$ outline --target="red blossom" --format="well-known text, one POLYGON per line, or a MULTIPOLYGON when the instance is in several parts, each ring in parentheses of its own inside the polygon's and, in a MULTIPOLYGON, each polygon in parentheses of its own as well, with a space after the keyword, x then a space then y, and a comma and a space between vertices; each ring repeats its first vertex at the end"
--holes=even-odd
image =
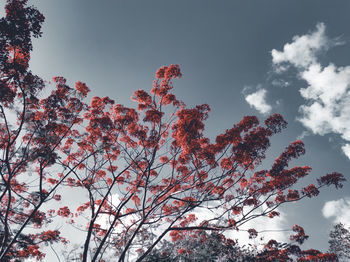
POLYGON ((233 163, 231 159, 227 158, 223 158, 221 162, 221 167, 224 169, 228 170, 232 168, 233 163))
POLYGON ((309 238, 310 237, 306 235, 303 228, 302 227, 298 225, 294 225, 293 227, 293 231, 297 233, 297 234, 290 236, 290 240, 293 241, 295 241, 299 243, 300 244, 302 244, 305 240, 309 238))
POLYGON ((78 81, 75 86, 75 89, 84 97, 86 97, 90 90, 86 85, 86 84, 80 81, 78 81))
POLYGON ((289 189, 288 191, 287 198, 288 201, 298 200, 300 197, 299 192, 297 190, 293 190, 289 189))
POLYGON ((57 194, 52 197, 57 201, 60 201, 61 199, 61 195, 57 194))
POLYGON ((71 213, 68 207, 67 206, 59 208, 59 210, 57 212, 58 215, 64 217, 68 217, 72 214, 71 213))
POLYGON ((167 68, 165 70, 164 74, 164 78, 169 79, 177 78, 181 78, 182 75, 180 71, 179 65, 175 64, 177 65, 171 65, 167 68))
POLYGON ((268 216, 270 217, 268 218, 272 218, 280 215, 280 213, 276 211, 271 211, 273 212, 270 212, 268 216))
POLYGON ((58 182, 58 180, 52 178, 48 178, 47 181, 49 183, 53 185, 57 184, 58 182))
POLYGON ((258 232, 254 229, 248 229, 249 237, 249 239, 253 239, 257 237, 258 236, 258 232))
POLYGON ((140 199, 137 195, 133 195, 132 198, 133 202, 134 200, 135 205, 139 206, 140 204, 140 199))
POLYGON ((169 67, 165 66, 162 67, 158 69, 158 70, 156 73, 156 78, 161 79, 166 78, 164 79, 180 78, 182 75, 180 71, 180 69, 178 65, 170 65, 169 67))
POLYGON ((43 241, 57 241, 59 239, 60 233, 58 230, 52 231, 53 230, 49 230, 44 232, 40 235, 40 239, 43 241))
POLYGON ((135 91, 133 96, 132 97, 133 100, 139 102, 137 103, 142 103, 148 106, 152 103, 152 98, 146 91, 142 90, 138 90, 136 91, 135 91))
POLYGON ((164 77, 165 72, 168 67, 164 66, 162 67, 160 67, 156 73, 156 78, 163 79, 161 78, 165 78, 164 77))
POLYGON ((317 180, 320 186, 321 185, 327 185, 325 186, 334 185, 338 190, 338 188, 342 188, 342 186, 343 186, 341 182, 347 181, 346 180, 342 174, 336 172, 332 172, 334 173, 331 173, 321 177, 322 178, 318 179, 317 180))
POLYGON ((146 115, 144 119, 145 122, 149 122, 158 123, 162 120, 161 119, 164 114, 164 113, 154 109, 153 109, 146 111, 146 115))
POLYGON ((275 113, 269 117, 265 120, 265 124, 271 131, 271 132, 275 133, 279 133, 280 132, 287 127, 287 123, 280 114, 277 114, 275 113))
POLYGON ((186 254, 188 252, 184 249, 180 248, 178 251, 179 254, 182 255, 186 254))
POLYGON ((319 194, 319 190, 318 189, 315 185, 311 184, 305 188, 303 188, 302 192, 305 196, 306 195, 311 198, 311 197, 316 196, 319 194))

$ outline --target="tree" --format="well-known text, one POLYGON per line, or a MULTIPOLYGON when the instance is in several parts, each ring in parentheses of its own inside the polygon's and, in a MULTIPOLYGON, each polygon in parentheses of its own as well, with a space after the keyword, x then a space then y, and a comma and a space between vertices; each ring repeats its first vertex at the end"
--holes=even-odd
POLYGON ((31 38, 41 36, 40 28, 45 17, 33 7, 26 7, 27 1, 7 1, 6 14, 0 21, 0 114, 1 118, 0 127, 0 148, 1 152, 0 169, 1 180, 0 185, 0 222, 1 226, 0 249, 0 260, 4 261, 32 257, 42 258, 44 255, 40 250, 39 244, 65 241, 57 230, 39 231, 45 222, 49 222, 45 214, 41 209, 43 204, 53 199, 59 200, 59 196, 55 194, 56 186, 49 189, 45 186, 46 180, 53 176, 48 170, 52 167, 58 157, 56 152, 61 139, 68 135, 70 126, 75 122, 77 112, 71 110, 66 116, 60 114, 72 98, 65 102, 60 96, 53 94, 49 98, 41 100, 37 97, 44 86, 44 81, 29 71, 28 67, 32 45, 31 38), (26 182, 31 179, 31 172, 35 172, 37 176, 31 184, 26 182), (28 228, 34 226, 38 233, 29 232, 28 228), (47 114, 42 118, 39 114, 47 114), (57 107, 55 107, 54 100, 56 101, 57 107))
POLYGON ((346 229, 342 223, 338 223, 334 225, 333 229, 330 233, 329 238, 330 252, 335 253, 341 261, 349 261, 350 257, 350 228, 346 229))
MULTIPOLYGON (((300 226, 294 226, 292 230, 296 232, 296 235, 291 235, 291 243, 280 243, 274 240, 269 240, 262 249, 254 245, 244 246, 240 246, 238 242, 226 237, 222 234, 215 232, 208 233, 203 231, 196 237, 188 236, 176 242, 172 242, 163 240, 161 245, 152 251, 150 255, 146 257, 146 261, 181 262, 195 262, 199 261, 228 262, 239 261, 243 262, 286 261, 296 261, 300 262, 307 261, 338 261, 337 252, 323 253, 315 249, 303 250, 299 247, 308 237, 300 226)), ((251 234, 251 238, 255 238, 257 234, 251 234)))
POLYGON ((216 261, 227 262, 239 261, 244 262, 254 261, 256 255, 253 248, 240 247, 235 241, 228 239, 224 236, 215 232, 208 233, 204 231, 199 234, 199 236, 194 238, 190 235, 178 242, 174 242, 163 240, 159 248, 154 249, 148 257, 146 257, 145 261, 156 261, 171 262, 186 261, 197 262, 201 261, 216 262, 216 261))
MULTIPOLYGON (((240 122, 216 137, 215 143, 204 136, 205 125, 210 109, 206 104, 189 108, 172 93, 173 81, 182 75, 178 65, 163 66, 157 71, 151 92, 137 89, 132 98, 139 104, 136 109, 117 104, 109 97, 93 97, 89 105, 85 102, 89 89, 84 83, 78 82, 71 88, 64 77, 54 77, 51 94, 45 97, 41 91, 49 85, 29 70, 30 53, 32 49, 32 37, 39 37, 44 17, 36 8, 27 6, 27 0, 7 0, 5 17, 0 19, 0 138, 1 157, 0 162, 0 222, 1 228, 0 261, 16 261, 30 257, 41 259, 45 256, 42 244, 66 243, 59 230, 53 228, 57 216, 77 225, 85 218, 87 223, 80 229, 85 230, 85 239, 78 259, 82 261, 103 261, 104 256, 113 252, 114 260, 125 261, 130 256, 134 256, 136 261, 143 261, 165 236, 170 236, 174 242, 190 236, 198 237, 205 232, 221 232, 234 229, 239 230, 240 226, 251 220, 261 216, 278 217, 277 208, 283 204, 318 195, 320 187, 332 185, 339 189, 345 179, 338 173, 327 174, 317 180, 317 185, 312 184, 296 189, 291 189, 300 179, 308 175, 312 169, 308 166, 287 168, 290 161, 304 154, 304 144, 300 141, 292 142, 276 160, 270 169, 258 170, 270 142, 270 137, 285 128, 287 124, 281 115, 275 114, 267 118, 262 126, 254 115, 245 117, 240 122), (81 191, 82 203, 76 210, 74 206, 57 206, 65 196, 57 193, 72 190, 81 191), (199 209, 210 212, 206 220, 198 219, 199 209)), ((258 233, 252 228, 249 232, 253 236, 258 233)), ((296 239, 304 237, 298 232, 296 239)))

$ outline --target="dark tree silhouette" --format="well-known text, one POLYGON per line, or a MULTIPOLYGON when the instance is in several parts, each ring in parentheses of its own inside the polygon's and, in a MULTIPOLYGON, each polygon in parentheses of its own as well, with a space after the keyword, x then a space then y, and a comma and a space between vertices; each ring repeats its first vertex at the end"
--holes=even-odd
POLYGON ((338 257, 340 261, 349 261, 350 259, 350 230, 349 228, 345 228, 344 224, 340 223, 338 223, 334 225, 333 229, 330 233, 329 238, 329 247, 330 245, 329 251, 336 254, 338 257))

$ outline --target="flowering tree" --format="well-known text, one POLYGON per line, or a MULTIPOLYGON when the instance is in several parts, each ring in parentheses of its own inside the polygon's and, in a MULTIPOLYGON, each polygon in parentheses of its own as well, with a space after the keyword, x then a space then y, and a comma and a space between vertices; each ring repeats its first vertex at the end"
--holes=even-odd
MULTIPOLYGON (((58 88, 48 99, 39 100, 38 94, 44 87, 44 82, 28 70, 28 65, 32 48, 31 38, 41 36, 40 27, 45 17, 33 7, 26 7, 26 1, 8 1, 6 7, 6 16, 0 19, 0 142, 1 157, 0 162, 0 226, 1 230, 0 241, 0 261, 6 261, 15 258, 37 257, 39 259, 45 255, 39 250, 39 244, 60 241, 65 241, 57 230, 39 230, 48 221, 46 215, 41 209, 44 203, 54 199, 59 200, 60 196, 55 195, 56 186, 48 188, 46 184, 48 179, 58 176, 50 173, 49 169, 55 164, 57 157, 57 151, 63 138, 71 134, 71 127, 77 120, 78 110, 69 110, 67 105, 75 101, 72 96, 67 100, 63 99, 63 95, 58 88), (31 173, 36 173, 35 178, 31 177, 31 173), (36 229, 28 231, 32 226, 36 229), (66 109, 66 113, 62 112, 66 109)), ((61 177, 59 184, 63 181, 61 177)))
MULTIPOLYGON (((284 203, 298 201, 303 198, 317 196, 321 187, 333 185, 337 188, 342 186, 343 176, 338 173, 328 174, 318 179, 316 184, 307 185, 299 189, 291 189, 302 178, 310 173, 311 168, 307 166, 288 168, 288 163, 305 153, 303 142, 299 141, 292 142, 275 161, 270 169, 259 170, 260 165, 270 144, 270 137, 285 128, 287 124, 281 115, 275 114, 266 119, 262 126, 254 116, 244 117, 240 122, 216 137, 215 142, 211 142, 204 134, 206 120, 210 111, 209 106, 204 104, 190 109, 172 93, 173 80, 181 77, 179 65, 164 66, 157 71, 151 92, 137 90, 132 97, 138 104, 136 109, 118 104, 108 97, 93 97, 90 104, 84 102, 89 90, 84 83, 78 82, 71 88, 63 77, 54 77, 51 95, 44 97, 41 92, 47 85, 41 78, 33 74, 28 68, 32 46, 31 38, 41 36, 40 27, 45 18, 37 9, 27 6, 27 0, 7 0, 6 15, 0 21, 0 148, 1 152, 0 167, 0 261, 11 261, 33 257, 41 260, 45 255, 42 248, 44 243, 67 242, 61 235, 60 231, 51 229, 57 216, 65 218, 70 223, 84 222, 85 239, 78 259, 84 261, 102 261, 110 247, 118 261, 125 261, 133 254, 135 262, 145 259, 165 236, 170 236, 174 242, 189 236, 197 237, 204 231, 223 232, 227 230, 239 230, 240 226, 251 220, 261 216, 278 217, 277 208, 284 203), (71 206, 57 206, 66 195, 58 195, 58 191, 66 192, 72 188, 81 191, 82 203, 78 208, 71 206), (204 210, 210 213, 205 220, 199 219, 198 213, 204 210)), ((306 237, 300 226, 295 226, 296 236, 292 239, 299 242, 306 237)), ((290 249, 278 249, 281 254, 294 253, 290 249)), ((271 241, 269 253, 278 251, 271 241)), ((248 233, 253 237, 259 233, 252 229, 248 233)))

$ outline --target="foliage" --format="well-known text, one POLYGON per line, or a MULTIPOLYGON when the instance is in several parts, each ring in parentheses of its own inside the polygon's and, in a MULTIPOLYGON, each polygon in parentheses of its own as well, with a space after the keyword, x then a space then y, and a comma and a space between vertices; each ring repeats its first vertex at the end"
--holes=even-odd
POLYGON ((195 262, 204 261, 212 262, 219 261, 234 262, 232 261, 243 262, 254 261, 255 256, 253 248, 240 247, 235 241, 228 239, 224 236, 215 232, 208 233, 204 231, 197 237, 193 237, 190 235, 178 242, 172 242, 165 240, 163 240, 160 246, 152 251, 150 255, 146 257, 145 261, 159 261, 170 262, 191 261, 195 262))
POLYGON ((170 242, 164 239, 161 245, 152 251, 150 255, 146 257, 146 261, 182 262, 212 261, 228 262, 238 261, 245 262, 253 261, 257 262, 270 261, 296 261, 300 262, 307 261, 339 261, 336 253, 331 250, 331 253, 323 253, 317 250, 312 249, 308 250, 302 250, 298 244, 302 244, 308 237, 300 226, 295 226, 294 230, 297 234, 291 236, 292 243, 280 243, 272 239, 261 249, 254 245, 244 246, 240 246, 238 242, 228 238, 223 235, 216 232, 209 233, 203 232, 198 236, 194 237, 191 234, 177 242, 170 242))
MULTIPOLYGON (((316 185, 312 184, 296 189, 295 184, 310 173, 311 168, 307 166, 287 168, 290 161, 304 154, 304 144, 300 141, 292 142, 275 161, 270 169, 258 170, 270 142, 270 137, 286 128, 287 122, 278 114, 271 115, 261 126, 256 117, 246 116, 240 122, 216 137, 213 143, 204 135, 205 123, 211 109, 206 104, 189 108, 172 93, 173 81, 182 76, 178 65, 163 66, 157 71, 151 92, 137 90, 132 97, 138 104, 137 109, 125 107, 108 97, 92 97, 90 105, 85 102, 89 89, 84 83, 78 82, 71 88, 64 77, 54 77, 51 95, 44 96, 43 90, 49 85, 29 70, 30 53, 32 49, 32 37, 39 37, 44 16, 35 8, 27 6, 27 0, 7 0, 5 17, 0 19, 0 151, 0 223, 2 230, 0 246, 0 261, 14 261, 29 258, 42 259, 45 255, 42 249, 45 243, 68 242, 54 226, 54 221, 58 217, 78 227, 81 220, 86 219, 81 229, 85 231, 85 239, 79 259, 83 261, 103 261, 104 254, 112 250, 119 261, 124 261, 132 254, 137 254, 135 261, 142 261, 167 234, 175 241, 190 237, 197 238, 206 231, 238 230, 244 223, 261 216, 278 217, 277 208, 284 203, 298 201, 303 198, 317 196, 321 187, 333 185, 337 188, 342 186, 343 176, 338 173, 328 174, 318 179, 316 185), (77 190, 82 198, 80 207, 59 205, 64 196, 57 193, 77 190), (212 213, 206 220, 198 219, 197 212, 204 209, 212 213)), ((294 254, 292 249, 276 249, 276 245, 270 243, 266 251, 269 256, 294 254)), ((295 225, 296 236, 292 240, 300 243, 306 238, 303 230, 295 225)), ((254 237, 258 233, 252 228, 249 233, 254 237)))
POLYGON ((330 233, 329 238, 330 252, 335 253, 341 261, 349 261, 350 259, 350 228, 346 229, 343 223, 338 223, 334 225, 333 229, 330 233))

